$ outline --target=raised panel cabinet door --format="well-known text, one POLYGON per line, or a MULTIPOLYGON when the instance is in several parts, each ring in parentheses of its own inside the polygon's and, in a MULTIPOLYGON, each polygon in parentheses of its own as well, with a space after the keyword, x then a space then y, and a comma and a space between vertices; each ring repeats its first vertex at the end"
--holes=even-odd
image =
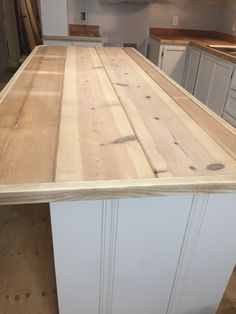
POLYGON ((148 52, 148 59, 156 65, 158 66, 159 57, 160 49, 160 45, 158 41, 153 39, 154 38, 150 38, 150 40, 148 52))
POLYGON ((182 85, 183 83, 184 76, 184 72, 186 57, 186 50, 187 50, 186 46, 165 46, 162 48, 161 55, 161 59, 159 65, 162 70, 174 80, 179 84, 182 85))
POLYGON ((229 90, 233 71, 234 67, 234 65, 227 62, 223 62, 220 60, 216 60, 215 63, 214 67, 214 71, 212 79, 211 86, 209 93, 209 97, 206 104, 216 113, 221 116, 223 115, 224 108, 229 90))
POLYGON ((201 53, 195 49, 194 48, 190 48, 189 54, 189 58, 186 70, 186 75, 185 79, 184 88, 192 94, 193 94, 195 86, 198 70, 201 53))
POLYGON ((205 104, 207 104, 209 98, 210 90, 212 85, 212 81, 214 72, 215 60, 211 57, 207 55, 203 54, 201 56, 198 73, 194 92, 194 96, 204 103, 205 104))

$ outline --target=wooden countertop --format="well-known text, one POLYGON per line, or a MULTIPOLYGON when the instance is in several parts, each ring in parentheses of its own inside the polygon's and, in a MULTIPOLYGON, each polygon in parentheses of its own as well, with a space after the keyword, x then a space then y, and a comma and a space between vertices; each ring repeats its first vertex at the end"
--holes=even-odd
POLYGON ((86 41, 92 42, 90 41, 98 42, 102 42, 103 38, 98 36, 93 36, 95 37, 89 36, 74 36, 70 35, 66 36, 48 35, 43 35, 43 39, 48 40, 57 40, 74 41, 86 41))
POLYGON ((213 31, 201 31, 193 30, 173 29, 151 28, 150 31, 150 37, 158 41, 162 44, 177 45, 190 45, 202 49, 207 52, 215 55, 229 61, 236 63, 236 56, 231 55, 213 48, 209 47, 209 45, 235 45, 236 48, 236 36, 221 33, 213 31))
POLYGON ((236 192, 236 130, 168 78, 152 64, 131 48, 94 48, 39 46, 33 52, 0 95, 0 138, 1 142, 0 161, 0 203, 25 203, 69 200, 143 196, 201 192, 236 192))

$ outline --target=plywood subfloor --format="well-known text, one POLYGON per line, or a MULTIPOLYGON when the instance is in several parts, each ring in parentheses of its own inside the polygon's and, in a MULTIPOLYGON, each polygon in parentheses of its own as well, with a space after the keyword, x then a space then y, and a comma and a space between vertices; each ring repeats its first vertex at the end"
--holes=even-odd
POLYGON ((23 205, 19 206, 1 206, 0 209, 0 314, 58 314, 56 287, 55 280, 51 234, 49 210, 48 205, 23 205))
MULTIPOLYGON (((54 266, 50 221, 49 208, 47 204, 36 204, 32 205, 2 206, 0 208, 0 314, 59 314, 58 310, 54 266)), ((219 308, 217 314, 236 314, 236 272, 234 272, 231 278, 219 308)))

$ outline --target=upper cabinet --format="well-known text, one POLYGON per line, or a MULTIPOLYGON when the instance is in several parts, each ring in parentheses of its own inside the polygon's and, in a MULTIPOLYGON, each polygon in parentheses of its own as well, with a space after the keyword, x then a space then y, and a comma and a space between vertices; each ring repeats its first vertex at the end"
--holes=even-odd
POLYGON ((68 36, 68 29, 67 8, 67 0, 42 0, 40 1, 41 5, 41 9, 42 29, 43 35, 67 36, 68 36))

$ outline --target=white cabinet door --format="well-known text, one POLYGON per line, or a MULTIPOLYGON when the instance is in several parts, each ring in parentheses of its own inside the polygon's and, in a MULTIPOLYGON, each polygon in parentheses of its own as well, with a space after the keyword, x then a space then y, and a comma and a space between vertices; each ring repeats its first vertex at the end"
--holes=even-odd
POLYGON ((183 84, 184 72, 186 57, 186 50, 187 50, 186 46, 169 46, 165 45, 167 46, 161 46, 161 56, 159 64, 159 67, 168 75, 179 84, 181 85, 183 84))
POLYGON ((156 65, 158 66, 159 57, 160 49, 160 43, 156 40, 155 40, 152 38, 150 38, 150 40, 148 52, 148 59, 156 65))
POLYGON ((225 112, 229 114, 236 119, 236 90, 231 89, 229 93, 225 108, 225 112))
POLYGON ((236 90, 231 89, 228 96, 224 112, 223 118, 233 126, 236 127, 236 90))
POLYGON ((67 0, 42 0, 40 1, 41 7, 41 15, 42 27, 43 35, 50 35, 67 36, 68 34, 68 24, 67 13, 68 15, 67 8, 67 0))
POLYGON ((202 54, 201 57, 197 79, 194 94, 194 96, 200 100, 213 110, 213 111, 221 116, 223 115, 224 108, 232 77, 234 65, 227 62, 221 61, 221 59, 217 58, 204 54, 202 54))
POLYGON ((197 50, 194 48, 189 48, 189 55, 188 62, 186 68, 186 74, 185 79, 184 88, 192 94, 193 94, 195 86, 198 70, 201 53, 197 50))
POLYGON ((196 84, 194 92, 194 96, 204 103, 207 104, 207 103, 209 96, 211 85, 212 78, 214 73, 214 69, 215 61, 212 57, 208 56, 209 55, 202 54, 199 67, 196 84))

